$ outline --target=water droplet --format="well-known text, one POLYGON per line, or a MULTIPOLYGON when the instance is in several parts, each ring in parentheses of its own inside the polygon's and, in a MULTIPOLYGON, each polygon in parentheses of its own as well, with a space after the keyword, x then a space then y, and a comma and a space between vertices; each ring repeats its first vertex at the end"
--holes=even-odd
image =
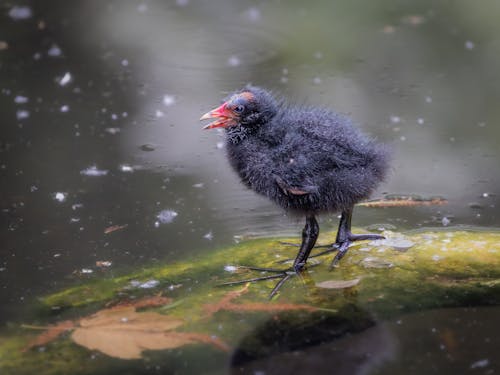
POLYGON ((144 3, 142 3, 137 6, 137 11, 140 13, 144 13, 148 10, 148 6, 144 3))
POLYGON ((233 265, 227 265, 223 267, 226 272, 236 272, 238 269, 238 267, 233 265))
POLYGON ((93 270, 91 269, 86 268, 82 268, 81 271, 82 274, 88 274, 93 273, 93 270))
POLYGON ((164 112, 160 111, 161 110, 156 110, 155 115, 157 118, 160 118, 164 116, 164 112))
POLYGON ((126 172, 129 173, 134 171, 134 168, 132 166, 125 164, 121 165, 120 164, 119 168, 122 172, 126 172))
POLYGON ((318 85, 322 83, 322 82, 321 78, 317 77, 316 76, 313 80, 313 83, 316 85, 318 85))
POLYGON ((247 17, 250 21, 254 22, 258 22, 261 18, 261 13, 259 9, 255 7, 250 7, 246 12, 247 17))
POLYGON ((204 187, 204 183, 198 183, 191 185, 195 188, 202 188, 204 187))
POLYGON ((70 107, 67 105, 62 105, 60 108, 60 112, 64 113, 69 112, 70 107))
POLYGON ((127 59, 123 59, 121 62, 121 65, 125 67, 129 65, 129 61, 127 59))
POLYGON ((447 226, 449 225, 451 221, 450 221, 446 216, 442 218, 441 222, 443 226, 447 226))
POLYGON ((425 97, 425 102, 427 103, 431 103, 432 101, 432 97, 428 96, 425 97))
POLYGON ((419 125, 423 125, 424 123, 425 122, 423 118, 419 118, 418 117, 417 122, 419 125))
POLYGON ((117 127, 111 128, 112 127, 108 128, 104 128, 106 129, 104 130, 110 134, 114 135, 120 132, 122 130, 119 128, 115 128, 117 127))
POLYGON ((204 235, 203 238, 208 239, 206 240, 211 240, 213 239, 213 235, 212 231, 210 231, 204 235))

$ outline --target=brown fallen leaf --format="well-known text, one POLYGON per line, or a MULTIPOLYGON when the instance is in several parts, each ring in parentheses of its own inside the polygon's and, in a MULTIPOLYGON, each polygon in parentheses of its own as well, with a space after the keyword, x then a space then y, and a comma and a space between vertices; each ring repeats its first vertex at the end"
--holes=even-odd
POLYGON ((105 228, 104 233, 107 234, 123 229, 127 227, 128 225, 129 224, 125 224, 123 225, 115 225, 105 228))
POLYGON ((327 289, 343 289, 352 287, 358 284, 360 280, 358 277, 357 279, 347 280, 329 280, 317 283, 316 284, 317 287, 327 289))
POLYGON ((172 303, 174 299, 158 295, 153 296, 149 296, 137 299, 131 300, 123 300, 113 304, 113 307, 121 306, 122 307, 126 306, 133 307, 137 310, 138 309, 152 307, 158 307, 168 305, 172 303))
POLYGON ((257 302, 233 303, 232 300, 246 293, 248 290, 250 284, 247 283, 243 289, 228 292, 219 302, 211 304, 205 304, 203 308, 207 315, 210 316, 221 310, 242 312, 247 311, 254 311, 252 312, 261 311, 274 312, 298 310, 313 311, 320 310, 313 306, 303 304, 281 303, 265 303, 257 302))
POLYGON ((75 322, 71 320, 66 320, 50 326, 46 327, 39 327, 23 326, 26 328, 44 329, 46 331, 41 334, 30 340, 26 346, 23 350, 23 352, 35 347, 44 345, 54 340, 58 337, 65 332, 70 330, 75 327, 75 322))
POLYGON ((135 301, 131 301, 101 310, 87 317, 81 319, 77 322, 69 321, 62 322, 54 326, 46 327, 47 331, 37 337, 27 346, 25 350, 48 343, 56 338, 63 332, 73 330, 70 337, 74 342, 91 350, 96 350, 113 357, 124 359, 134 359, 141 358, 142 351, 149 350, 157 350, 178 348, 185 345, 199 343, 209 344, 221 350, 228 351, 228 346, 221 340, 202 333, 178 332, 173 330, 185 324, 182 319, 154 312, 137 312, 136 308, 158 306, 171 302, 170 298, 155 296, 135 301))

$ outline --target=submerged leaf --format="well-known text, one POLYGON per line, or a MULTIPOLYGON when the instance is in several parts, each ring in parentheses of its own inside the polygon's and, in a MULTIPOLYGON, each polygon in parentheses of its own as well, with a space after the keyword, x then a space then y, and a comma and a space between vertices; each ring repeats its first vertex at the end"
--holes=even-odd
MULTIPOLYGON (((74 328, 75 326, 75 322, 71 320, 67 320, 58 323, 54 325, 51 325, 47 327, 42 327, 42 329, 47 329, 43 333, 37 336, 33 339, 29 341, 27 345, 23 350, 24 351, 28 350, 35 347, 44 345, 50 343, 58 337, 65 332, 74 328)), ((34 328, 29 326, 24 326, 27 328, 34 328)), ((39 330, 41 328, 35 327, 39 330)))

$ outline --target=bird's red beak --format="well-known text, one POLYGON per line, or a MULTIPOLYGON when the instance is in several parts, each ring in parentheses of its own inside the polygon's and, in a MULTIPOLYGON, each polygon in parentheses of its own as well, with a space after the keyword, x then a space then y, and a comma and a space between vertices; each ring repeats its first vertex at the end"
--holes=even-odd
POLYGON ((204 120, 213 118, 217 118, 217 120, 210 123, 202 129, 210 129, 222 127, 222 128, 226 128, 230 126, 236 125, 237 121, 237 115, 228 108, 226 102, 219 107, 213 110, 208 112, 201 117, 200 120, 204 120))

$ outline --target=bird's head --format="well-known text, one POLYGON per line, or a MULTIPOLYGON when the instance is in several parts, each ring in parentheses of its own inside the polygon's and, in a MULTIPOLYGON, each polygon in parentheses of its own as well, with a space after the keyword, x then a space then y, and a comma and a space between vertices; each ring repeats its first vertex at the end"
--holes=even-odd
POLYGON ((205 126, 204 129, 241 127, 257 127, 269 121, 276 113, 277 104, 272 95, 263 89, 252 86, 246 86, 245 88, 233 94, 217 108, 204 114, 200 119, 201 120, 216 118, 216 120, 205 126))

